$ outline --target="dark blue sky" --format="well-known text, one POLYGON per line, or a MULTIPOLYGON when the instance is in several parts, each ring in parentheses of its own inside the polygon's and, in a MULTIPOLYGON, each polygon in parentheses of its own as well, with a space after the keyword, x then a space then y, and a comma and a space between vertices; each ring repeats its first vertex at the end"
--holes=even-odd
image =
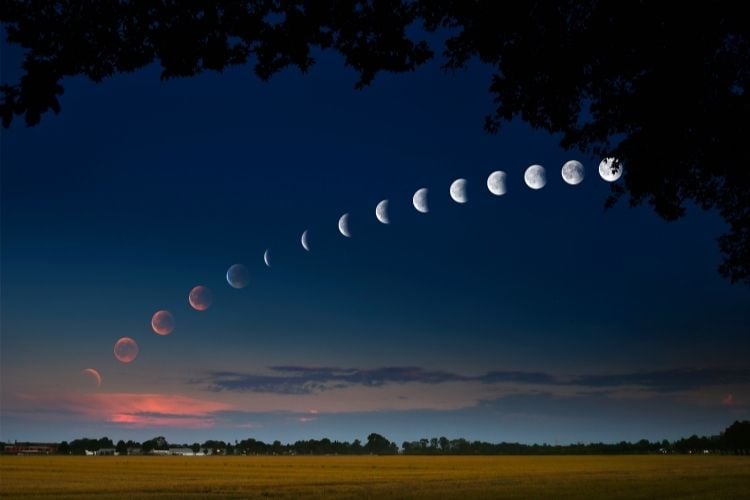
MULTIPOLYGON (((2 133, 2 439, 71 439, 83 435, 146 438, 161 434, 174 441, 252 436, 283 440, 324 436, 359 440, 375 430, 399 441, 435 435, 524 442, 671 438, 694 433, 712 434, 750 413, 750 289, 723 281, 715 271, 720 259, 715 240, 725 229, 718 215, 694 209, 676 223, 663 222, 647 207, 602 209, 610 187, 595 173, 599 159, 559 149, 556 138, 514 121, 494 137, 482 131, 483 116, 491 110, 488 69, 477 65, 456 73, 441 72, 438 60, 410 74, 379 75, 369 88, 355 92, 356 75, 334 54, 323 54, 308 75, 285 71, 263 84, 246 68, 160 83, 157 67, 94 84, 79 78, 66 80, 61 113, 29 129, 18 121, 2 133), (171 336, 159 337, 150 330, 150 317, 158 308, 171 310, 178 324, 171 336), (203 314, 190 309, 186 294, 198 283, 213 289, 214 305, 203 314), (249 266, 252 283, 242 291, 227 287, 223 272, 236 261, 249 266), (112 344, 124 335, 140 343, 140 357, 123 365, 112 356, 112 344), (536 192, 523 185, 523 169, 535 162, 547 167, 548 186, 536 192), (560 179, 560 166, 574 158, 586 166, 586 181, 573 188, 560 179), (484 187, 488 173, 499 169, 508 172, 508 194, 495 198, 484 187), (447 194, 452 179, 468 178, 470 203, 458 206, 447 194), (410 205, 413 192, 428 186, 430 213, 421 215, 410 205), (373 212, 382 198, 391 199, 391 225, 378 224, 373 212), (351 240, 340 236, 335 224, 342 213, 351 212, 351 240), (91 366, 104 378, 97 390, 80 372, 91 366), (311 253, 303 252, 298 237, 310 229, 311 253), (270 247, 273 267, 266 269, 261 256, 270 247)), ((20 53, 3 44, 3 82, 17 81, 20 53)))

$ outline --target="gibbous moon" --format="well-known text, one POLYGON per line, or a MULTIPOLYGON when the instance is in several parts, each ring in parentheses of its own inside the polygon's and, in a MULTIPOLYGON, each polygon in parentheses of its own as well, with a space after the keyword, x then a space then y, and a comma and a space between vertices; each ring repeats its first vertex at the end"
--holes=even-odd
POLYGON ((265 265, 270 268, 271 267, 270 260, 270 249, 266 249, 264 253, 263 258, 265 265))
POLYGON ((209 308, 212 303, 212 293, 206 286, 198 285, 191 290, 189 294, 189 303, 195 310, 204 311, 209 308))
POLYGON ((599 165, 599 174, 602 179, 608 182, 615 182, 622 176, 623 168, 622 163, 616 159, 611 157, 609 157, 602 160, 599 165))
POLYGON ((302 233, 301 240, 301 244, 304 249, 309 252, 310 251, 309 247, 308 234, 308 230, 306 230, 302 233))
POLYGON ((563 166, 561 170, 561 174, 563 179, 567 184, 572 185, 577 185, 581 183, 584 179, 584 167, 580 162, 575 160, 571 160, 566 162, 563 166))
POLYGON ((524 180, 528 187, 535 190, 538 190, 542 188, 546 185, 546 175, 544 167, 540 165, 535 164, 528 167, 524 174, 524 180))
POLYGON ((428 213, 429 209, 427 200, 428 190, 427 188, 421 188, 417 190, 413 196, 413 204, 416 210, 422 213, 428 213))
POLYGON ((152 315, 151 325, 154 332, 161 336, 165 336, 171 333, 175 327, 175 320, 172 314, 166 310, 160 310, 152 315))
POLYGON ((503 171, 493 171, 489 176, 487 180, 487 187, 490 192, 494 195, 499 196, 503 195, 507 192, 506 185, 506 180, 507 174, 503 171))
POLYGON ((102 378, 98 371, 93 368, 85 368, 81 373, 86 376, 91 378, 93 382, 95 382, 97 388, 101 387, 102 378))
POLYGON ((462 204, 468 202, 467 189, 467 179, 459 178, 452 183, 450 187, 450 195, 453 200, 458 203, 462 204))
POLYGON ((226 279, 229 285, 236 289, 241 289, 247 286, 249 282, 249 272, 246 266, 239 264, 235 264, 230 266, 226 274, 226 279))
POLYGON ((338 222, 338 228, 341 234, 349 239, 351 236, 349 225, 349 213, 345 213, 345 214, 341 216, 338 222))
POLYGON ((377 204, 375 212, 377 218, 381 223, 386 224, 390 223, 388 212, 389 200, 385 199, 377 204))
POLYGON ((135 360, 139 352, 138 344, 130 337, 122 337, 115 343, 113 352, 117 360, 123 363, 129 363, 135 360))

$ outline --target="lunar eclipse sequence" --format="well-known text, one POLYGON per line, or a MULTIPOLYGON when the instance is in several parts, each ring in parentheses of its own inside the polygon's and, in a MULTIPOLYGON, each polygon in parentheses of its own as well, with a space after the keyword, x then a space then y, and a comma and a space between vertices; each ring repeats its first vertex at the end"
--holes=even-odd
MULTIPOLYGON (((132 337, 122 337, 116 341, 113 352, 116 359, 125 364, 132 363, 137 357, 140 351, 137 343, 132 337)), ((172 312, 165 310, 157 310, 151 318, 151 327, 154 333, 160 336, 169 336, 177 325, 172 312)), ((188 297, 189 304, 196 311, 203 312, 210 308, 213 302, 212 290, 203 285, 197 285, 190 290, 188 297)), ((226 280, 229 286, 236 289, 242 289, 249 285, 250 279, 249 270, 245 265, 237 263, 230 266, 226 272, 226 280)), ((576 160, 566 161, 561 170, 561 177, 566 184, 575 186, 583 182, 585 175, 584 165, 576 160)), ((539 190, 545 187, 547 181, 545 168, 538 164, 534 164, 525 169, 523 179, 527 187, 533 190, 539 190)), ((619 161, 613 158, 605 158, 600 162, 598 170, 600 177, 607 182, 615 182, 621 178, 623 169, 619 161)), ((489 175, 486 182, 487 189, 493 196, 501 196, 507 193, 506 183, 507 173, 498 169, 489 175)), ((467 179, 459 178, 452 182, 449 189, 451 200, 462 205, 468 202, 467 179)), ((412 205, 420 213, 425 214, 429 213, 428 188, 422 187, 415 192, 412 198, 412 205)), ((389 200, 385 199, 376 204, 375 215, 379 222, 386 225, 390 224, 389 210, 389 200)), ((345 213, 338 219, 338 229, 341 235, 347 238, 352 237, 349 221, 349 213, 345 213)), ((95 368, 86 368, 81 372, 92 379, 98 388, 102 385, 102 377, 95 368)), ((305 229, 300 238, 300 244, 307 253, 311 251, 309 230, 305 229)), ((264 265, 271 267, 271 249, 266 249, 263 255, 264 265)))

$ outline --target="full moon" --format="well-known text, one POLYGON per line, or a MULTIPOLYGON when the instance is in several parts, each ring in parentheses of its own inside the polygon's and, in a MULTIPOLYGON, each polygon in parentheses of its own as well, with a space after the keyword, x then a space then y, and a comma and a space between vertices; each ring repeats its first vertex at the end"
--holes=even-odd
POLYGON ((462 204, 468 202, 467 189, 467 179, 459 178, 452 183, 450 187, 450 195, 453 200, 458 203, 462 204))
POLYGON ((528 187, 535 190, 538 190, 542 188, 546 185, 546 175, 544 167, 540 165, 535 164, 528 167, 524 174, 524 180, 528 187))
POLYGON ((429 209, 427 200, 428 190, 427 188, 422 188, 417 190, 413 196, 413 204, 416 210, 422 213, 428 213, 429 209))
POLYGON ((195 310, 204 311, 208 309, 212 303, 212 293, 206 286, 198 285, 191 290, 189 294, 189 303, 195 310))
POLYGON ((503 171, 493 171, 489 176, 487 180, 487 187, 490 192, 494 195, 499 196, 503 195, 507 192, 506 185, 506 180, 507 174, 503 171))
POLYGON ((270 268, 271 267, 270 260, 270 249, 266 249, 264 253, 263 258, 265 265, 270 268))
POLYGON ((561 172, 562 177, 565 182, 570 185, 577 185, 581 183, 584 179, 584 167, 580 162, 575 160, 571 160, 566 162, 562 167, 561 172))
POLYGON ((386 198, 377 204, 375 212, 377 220, 385 225, 390 223, 388 212, 389 201, 386 198))
POLYGON ((338 222, 338 228, 341 234, 347 238, 351 237, 349 226, 349 213, 345 213, 345 214, 341 216, 338 222))
POLYGON ((175 327, 175 320, 172 314, 166 310, 160 310, 153 314, 151 321, 151 325, 154 332, 161 336, 165 336, 171 333, 175 327))
POLYGON ((118 361, 125 363, 129 363, 135 360, 138 355, 139 351, 137 343, 131 337, 122 337, 114 344, 114 355, 118 361))
POLYGON ((622 163, 615 158, 609 157, 602 160, 599 165, 599 174, 604 181, 611 182, 615 182, 622 176, 623 168, 622 163))
POLYGON ((247 286, 249 282, 249 272, 246 266, 239 264, 235 264, 230 266, 226 274, 226 279, 229 285, 236 289, 241 289, 247 286))
POLYGON ((86 376, 91 378, 93 382, 95 382, 97 389, 101 386, 102 381, 102 377, 96 369, 92 368, 85 368, 81 373, 86 376))
POLYGON ((309 247, 308 234, 308 230, 306 230, 302 233, 301 240, 301 244, 304 249, 309 252, 310 251, 309 247))

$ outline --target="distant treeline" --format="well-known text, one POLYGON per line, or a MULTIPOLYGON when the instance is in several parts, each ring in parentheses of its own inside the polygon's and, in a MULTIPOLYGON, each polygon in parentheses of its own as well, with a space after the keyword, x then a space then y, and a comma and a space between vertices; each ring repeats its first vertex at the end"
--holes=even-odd
MULTIPOLYGON (((711 453, 750 454, 750 421, 737 421, 718 435, 710 437, 693 436, 674 441, 649 441, 645 439, 635 442, 572 444, 563 445, 506 443, 492 443, 442 437, 402 443, 401 447, 378 433, 371 433, 365 442, 332 441, 328 438, 297 441, 289 444, 283 444, 277 440, 270 444, 251 438, 232 443, 214 440, 190 444, 172 444, 161 436, 142 442, 120 440, 115 444, 110 438, 93 439, 85 438, 53 444, 57 453, 78 455, 106 450, 122 455, 129 454, 150 454, 168 450, 179 450, 181 455, 190 450, 193 454, 216 455, 363 455, 367 454, 386 455, 400 454, 415 455, 527 455, 602 454, 711 453)), ((20 443, 0 443, 3 450, 19 449, 20 443)))

